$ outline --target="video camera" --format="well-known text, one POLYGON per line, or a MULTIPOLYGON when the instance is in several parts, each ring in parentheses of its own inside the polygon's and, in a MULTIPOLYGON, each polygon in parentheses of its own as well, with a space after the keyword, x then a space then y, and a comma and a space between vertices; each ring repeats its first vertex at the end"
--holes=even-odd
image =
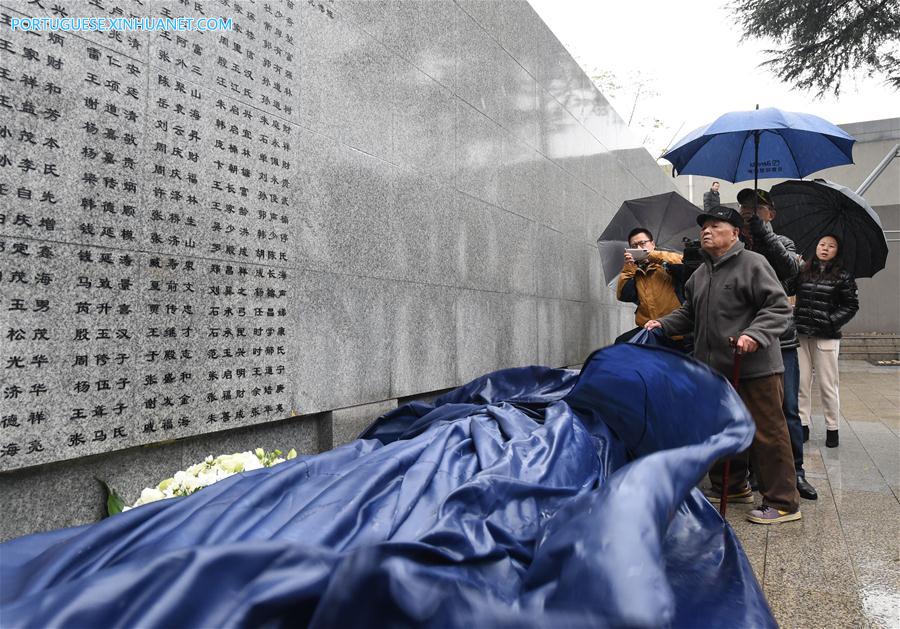
POLYGON ((683 240, 683 258, 682 263, 690 269, 687 273, 687 278, 698 268, 702 265, 703 259, 700 253, 701 249, 701 245, 700 240, 695 240, 685 237, 683 240))
POLYGON ((703 263, 703 259, 701 255, 701 245, 699 240, 695 240, 685 237, 683 240, 683 256, 681 265, 679 265, 677 276, 682 285, 687 282, 690 277, 703 263))

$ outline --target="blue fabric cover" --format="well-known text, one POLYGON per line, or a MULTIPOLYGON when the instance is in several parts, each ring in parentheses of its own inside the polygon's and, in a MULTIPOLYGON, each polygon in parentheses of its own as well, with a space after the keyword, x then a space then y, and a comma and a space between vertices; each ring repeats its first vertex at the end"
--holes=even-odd
POLYGON ((755 430, 744 406, 726 381, 700 364, 663 348, 621 343, 593 353, 581 372, 533 367, 489 373, 429 404, 410 403, 378 419, 358 440, 329 452, 234 476, 187 497, 156 502, 94 524, 24 537, 0 545, 0 616, 2 627, 190 627, 575 626, 776 627, 775 623, 737 537, 695 487, 714 459, 748 448, 755 430))

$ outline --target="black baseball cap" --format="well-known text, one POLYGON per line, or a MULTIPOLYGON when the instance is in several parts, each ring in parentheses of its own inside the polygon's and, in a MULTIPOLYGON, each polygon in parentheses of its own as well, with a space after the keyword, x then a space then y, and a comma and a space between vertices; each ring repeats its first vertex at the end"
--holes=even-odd
POLYGON ((744 222, 739 212, 727 206, 720 205, 714 207, 710 210, 701 214, 697 217, 697 222, 700 227, 703 227, 704 223, 709 220, 715 220, 728 222, 736 227, 741 228, 744 222))
MULTIPOLYGON (((754 189, 746 188, 737 193, 737 200, 739 204, 745 207, 753 207, 753 201, 754 189)), ((766 205, 771 208, 775 207, 768 192, 761 189, 756 189, 757 201, 757 205, 766 205)))

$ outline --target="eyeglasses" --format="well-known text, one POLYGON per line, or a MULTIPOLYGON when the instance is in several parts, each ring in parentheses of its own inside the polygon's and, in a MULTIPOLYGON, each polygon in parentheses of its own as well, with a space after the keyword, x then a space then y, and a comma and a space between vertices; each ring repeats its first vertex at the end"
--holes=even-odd
POLYGON ((641 248, 645 245, 652 242, 652 240, 648 240, 646 239, 644 240, 638 241, 631 243, 632 248, 641 248))

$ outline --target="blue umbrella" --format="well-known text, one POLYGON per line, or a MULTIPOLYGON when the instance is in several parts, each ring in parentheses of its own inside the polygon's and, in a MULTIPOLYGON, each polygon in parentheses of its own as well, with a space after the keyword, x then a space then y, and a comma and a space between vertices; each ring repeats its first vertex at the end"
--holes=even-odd
POLYGON ((855 139, 838 127, 814 115, 783 111, 775 108, 725 113, 712 123, 693 130, 662 157, 671 162, 679 175, 691 174, 709 176, 733 182, 763 178, 800 178, 817 171, 834 166, 853 163, 852 149, 855 139))

